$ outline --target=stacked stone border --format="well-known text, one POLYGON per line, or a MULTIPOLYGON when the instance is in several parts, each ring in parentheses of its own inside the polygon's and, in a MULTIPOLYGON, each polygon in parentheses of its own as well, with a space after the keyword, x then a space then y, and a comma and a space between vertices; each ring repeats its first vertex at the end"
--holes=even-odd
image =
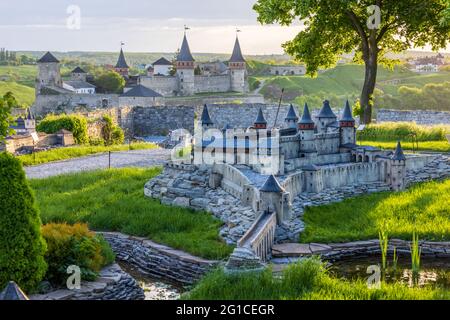
POLYGON ((194 284, 204 275, 219 264, 219 261, 208 260, 193 256, 185 252, 162 245, 142 237, 135 237, 116 232, 101 232, 104 238, 108 241, 116 255, 117 259, 128 263, 138 268, 140 272, 155 278, 173 282, 184 286, 194 284))
MULTIPOLYGON (((275 245, 272 250, 273 263, 287 263, 292 262, 301 257, 306 257, 314 255, 321 256, 322 259, 329 261, 337 261, 343 259, 362 257, 381 254, 379 240, 369 240, 365 241, 361 241, 342 243, 321 244, 317 243, 302 244, 298 243, 288 243, 275 245)), ((450 258, 450 242, 436 242, 420 241, 419 245, 422 251, 421 256, 427 258, 450 258)), ((390 239, 388 247, 388 253, 392 255, 394 248, 399 256, 410 256, 411 242, 398 239, 390 239)))
POLYGON ((143 289, 139 285, 134 278, 122 270, 119 265, 115 263, 101 270, 99 278, 93 282, 82 281, 81 284, 80 289, 68 290, 70 289, 62 289, 50 292, 46 294, 40 294, 32 295, 28 298, 31 300, 144 300, 145 297, 143 289))

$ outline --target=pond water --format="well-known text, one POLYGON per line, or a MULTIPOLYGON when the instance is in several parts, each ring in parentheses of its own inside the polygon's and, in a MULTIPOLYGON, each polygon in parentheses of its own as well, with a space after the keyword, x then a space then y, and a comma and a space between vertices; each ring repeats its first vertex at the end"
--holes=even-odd
MULTIPOLYGON (((423 286, 439 287, 450 290, 450 258, 432 259, 422 259, 420 271, 418 277, 414 278, 411 266, 411 260, 406 257, 400 257, 395 270, 393 266, 392 257, 387 257, 388 269, 384 277, 384 281, 388 283, 399 282, 411 287, 416 286, 425 287, 423 286)), ((367 257, 348 260, 337 261, 329 266, 330 275, 337 277, 353 280, 360 279, 368 279, 371 273, 367 274, 367 268, 371 265, 377 265, 381 266, 381 257, 373 256, 375 257, 367 257)))
POLYGON ((167 282, 163 282, 159 279, 155 279, 143 273, 137 268, 128 263, 119 262, 119 264, 123 270, 129 274, 138 282, 140 286, 144 291, 145 296, 145 300, 175 300, 179 299, 183 289, 179 286, 175 284, 167 282))

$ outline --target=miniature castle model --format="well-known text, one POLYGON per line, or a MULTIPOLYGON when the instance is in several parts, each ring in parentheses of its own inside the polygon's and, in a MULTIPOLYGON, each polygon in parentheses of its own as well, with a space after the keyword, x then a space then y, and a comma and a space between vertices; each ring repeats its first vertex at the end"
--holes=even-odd
MULTIPOLYGON (((261 108, 255 112, 255 122, 248 128, 219 127, 207 105, 204 106, 195 131, 191 158, 173 159, 166 164, 163 173, 146 184, 144 191, 147 196, 160 199, 163 203, 210 211, 225 222, 220 234, 229 244, 238 244, 227 265, 231 269, 245 267, 256 259, 266 260, 269 256, 274 241, 296 241, 304 228, 301 216, 305 207, 333 202, 364 193, 392 190, 397 191, 405 189, 420 171, 430 177, 448 176, 450 171, 443 169, 439 175, 428 174, 430 168, 436 168, 436 164, 447 159, 431 154, 404 154, 399 141, 394 151, 381 150, 370 146, 357 145, 355 123, 350 106, 347 101, 339 119, 335 114, 328 101, 324 101, 321 111, 313 118, 306 103, 300 118, 292 105, 287 111, 282 124, 269 124, 261 108), (279 163, 274 168, 273 163, 279 163)), ((447 168, 447 164, 442 163, 443 168, 447 168)))

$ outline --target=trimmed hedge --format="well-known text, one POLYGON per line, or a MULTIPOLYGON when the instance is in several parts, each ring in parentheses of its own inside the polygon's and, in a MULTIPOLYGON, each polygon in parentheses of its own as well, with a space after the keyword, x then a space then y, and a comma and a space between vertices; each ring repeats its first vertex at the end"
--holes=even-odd
POLYGON ((28 292, 34 290, 45 275, 47 267, 44 257, 46 249, 46 244, 41 234, 41 222, 33 193, 30 188, 19 160, 6 153, 0 153, 0 273, 0 290, 10 281, 14 281, 24 290, 28 292))
POLYGON ((64 223, 60 224, 50 223, 42 227, 42 233, 47 243, 48 249, 45 258, 48 264, 48 270, 45 278, 55 284, 64 284, 68 276, 66 271, 68 266, 73 265, 80 267, 81 271, 81 276, 83 280, 95 280, 98 272, 103 267, 110 264, 114 261, 115 256, 107 242, 102 237, 97 235, 89 230, 87 225, 78 223, 73 225, 69 225, 64 223))
POLYGON ((37 131, 42 132, 49 134, 57 133, 60 129, 65 129, 72 132, 76 143, 81 144, 85 144, 89 142, 88 135, 87 121, 84 117, 77 115, 48 115, 37 125, 37 131))

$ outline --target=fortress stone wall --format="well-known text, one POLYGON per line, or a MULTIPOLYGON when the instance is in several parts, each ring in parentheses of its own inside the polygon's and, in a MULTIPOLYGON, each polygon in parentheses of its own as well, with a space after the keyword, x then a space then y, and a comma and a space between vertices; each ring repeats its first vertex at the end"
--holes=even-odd
POLYGON ((423 110, 407 111, 395 110, 381 109, 377 111, 377 123, 388 122, 415 122, 418 124, 427 125, 450 124, 450 112, 442 111, 433 111, 423 110))

